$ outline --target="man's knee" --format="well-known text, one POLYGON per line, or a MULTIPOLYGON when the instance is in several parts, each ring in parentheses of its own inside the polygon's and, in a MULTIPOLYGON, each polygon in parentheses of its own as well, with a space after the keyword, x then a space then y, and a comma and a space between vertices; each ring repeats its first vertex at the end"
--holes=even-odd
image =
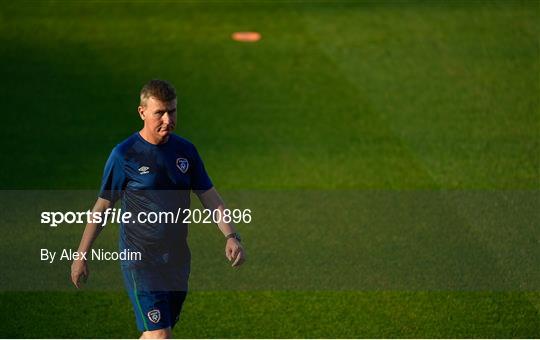
POLYGON ((172 337, 172 333, 170 327, 162 329, 151 331, 146 331, 142 333, 141 339, 168 339, 172 337))

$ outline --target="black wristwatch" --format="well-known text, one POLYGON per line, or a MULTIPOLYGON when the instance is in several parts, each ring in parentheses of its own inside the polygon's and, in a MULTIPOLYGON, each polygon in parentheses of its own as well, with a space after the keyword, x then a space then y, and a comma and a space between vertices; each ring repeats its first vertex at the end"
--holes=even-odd
POLYGON ((238 241, 240 242, 242 241, 240 235, 240 234, 235 232, 235 233, 228 234, 226 237, 226 239, 234 238, 238 241))

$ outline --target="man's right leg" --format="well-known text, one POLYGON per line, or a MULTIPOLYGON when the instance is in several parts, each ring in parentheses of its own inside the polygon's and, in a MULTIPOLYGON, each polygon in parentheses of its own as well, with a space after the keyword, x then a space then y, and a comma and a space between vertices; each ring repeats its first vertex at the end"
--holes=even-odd
POLYGON ((157 291, 152 290, 154 287, 153 283, 156 279, 156 274, 151 271, 131 268, 122 268, 125 283, 128 294, 132 303, 138 330, 142 332, 141 338, 171 338, 171 327, 174 323, 174 319, 171 317, 169 292, 157 291))
POLYGON ((141 336, 140 339, 170 339, 172 336, 171 328, 167 326, 167 328, 150 331, 144 331, 141 336))

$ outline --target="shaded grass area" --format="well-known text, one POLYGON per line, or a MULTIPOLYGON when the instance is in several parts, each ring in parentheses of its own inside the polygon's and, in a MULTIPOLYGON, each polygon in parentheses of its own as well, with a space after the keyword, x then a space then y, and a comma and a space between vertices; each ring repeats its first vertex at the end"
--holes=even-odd
MULTIPOLYGON (((180 322, 174 330, 174 336, 186 338, 306 338, 379 338, 410 337, 415 338, 460 337, 485 338, 532 338, 540 336, 540 317, 538 311, 528 300, 526 293, 467 293, 445 292, 415 293, 397 292, 293 292, 192 292, 186 301, 180 322)), ((138 336, 126 294, 116 293, 81 292, 75 293, 14 293, 0 294, 1 320, 9 320, 9 325, 3 326, 2 337, 30 338, 43 337, 66 338, 121 338, 138 336)), ((530 293, 538 300, 539 293, 530 293)))
POLYGON ((540 159, 539 146, 540 102, 539 23, 539 7, 530 2, 530 6, 503 7, 493 3, 468 7, 438 6, 433 1, 431 6, 398 6, 387 8, 311 11, 304 16, 309 32, 343 77, 356 92, 356 99, 365 105, 359 108, 357 115, 374 114, 402 144, 404 150, 441 188, 538 188, 540 159), (383 17, 393 24, 382 24, 383 17))
POLYGON ((536 2, 435 6, 424 3, 374 5, 350 4, 283 4, 153 3, 117 4, 24 2, 5 6, 0 39, 5 48, 0 57, 4 77, 14 80, 0 85, 9 112, 19 112, 23 102, 26 123, 21 125, 18 113, 6 115, 1 136, 6 159, 17 157, 18 162, 0 172, 2 188, 96 188, 103 165, 112 147, 140 126, 136 111, 138 89, 150 77, 164 77, 175 83, 180 93, 179 133, 194 141, 203 155, 210 173, 220 188, 366 188, 407 189, 428 188, 485 189, 538 188, 539 164, 539 62, 539 8, 536 2), (264 38, 259 44, 241 44, 230 41, 229 33, 240 30, 259 30, 264 38), (35 177, 34 169, 48 169, 35 177))

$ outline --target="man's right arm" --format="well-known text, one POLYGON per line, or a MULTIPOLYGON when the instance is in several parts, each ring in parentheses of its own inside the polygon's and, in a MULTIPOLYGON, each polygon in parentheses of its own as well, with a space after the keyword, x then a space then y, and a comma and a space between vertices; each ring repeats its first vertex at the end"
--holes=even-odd
MULTIPOLYGON (((88 253, 91 249, 93 243, 103 228, 102 224, 94 223, 88 223, 86 226, 77 251, 80 253, 88 253)), ((86 261, 82 259, 74 260, 71 267, 71 279, 74 285, 79 289, 81 280, 86 281, 89 275, 88 267, 86 261)), ((93 213, 99 213, 102 217, 105 210, 112 207, 113 204, 108 200, 102 198, 98 198, 92 210, 93 213)))

